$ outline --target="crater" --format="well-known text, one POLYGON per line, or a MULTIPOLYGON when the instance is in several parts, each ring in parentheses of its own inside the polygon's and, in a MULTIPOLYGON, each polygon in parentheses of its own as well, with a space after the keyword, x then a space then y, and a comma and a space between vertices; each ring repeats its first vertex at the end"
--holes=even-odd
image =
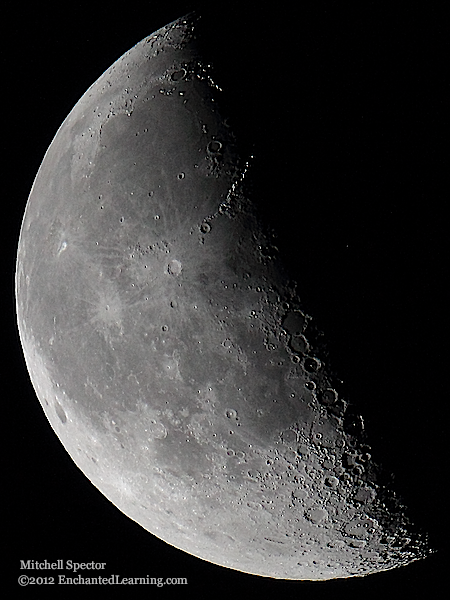
POLYGON ((55 401, 55 403, 54 405, 56 414, 63 425, 64 424, 67 422, 67 417, 65 412, 59 403, 55 401))

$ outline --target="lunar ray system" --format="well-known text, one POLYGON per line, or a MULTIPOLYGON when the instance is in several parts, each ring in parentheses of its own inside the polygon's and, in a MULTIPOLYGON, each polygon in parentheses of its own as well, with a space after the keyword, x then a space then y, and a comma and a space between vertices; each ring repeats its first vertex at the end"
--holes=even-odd
POLYGON ((364 575, 401 566, 428 555, 426 537, 415 531, 401 504, 379 478, 380 467, 372 460, 359 414, 349 418, 348 404, 315 346, 310 315, 304 309, 274 241, 262 223, 255 201, 245 192, 244 177, 252 169, 240 154, 237 137, 219 102, 221 90, 199 48, 197 37, 198 16, 180 18, 144 39, 115 62, 84 94, 61 126, 48 149, 32 187, 22 225, 17 258, 16 299, 19 332, 30 377, 49 422, 76 465, 119 510, 160 539, 192 555, 224 567, 272 578, 318 580, 364 575))

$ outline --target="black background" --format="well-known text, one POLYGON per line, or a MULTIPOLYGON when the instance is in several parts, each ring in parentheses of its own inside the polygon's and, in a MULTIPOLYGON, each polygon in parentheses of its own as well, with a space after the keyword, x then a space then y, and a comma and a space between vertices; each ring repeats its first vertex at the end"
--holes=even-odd
POLYGON ((278 594, 284 598, 316 598, 318 594, 350 597, 397 593, 438 597, 446 555, 447 470, 445 410, 448 396, 444 298, 446 233, 443 184, 445 128, 445 32, 438 3, 366 2, 362 3, 312 2, 293 3, 170 2, 88 3, 3 3, 2 98, 4 171, 5 241, 7 260, 4 267, 7 310, 5 410, 9 411, 5 448, 9 472, 3 488, 12 505, 4 512, 11 562, 4 575, 14 582, 19 573, 19 559, 96 561, 108 563, 104 575, 115 573, 125 576, 188 577, 188 587, 150 589, 137 585, 127 594, 212 594, 226 588, 231 594, 278 594), (204 13, 203 25, 216 75, 245 154, 253 154, 253 192, 265 217, 279 234, 279 245, 300 284, 300 295, 326 336, 333 368, 344 381, 347 398, 361 410, 375 455, 395 472, 398 489, 410 506, 418 523, 428 530, 438 554, 407 567, 367 577, 316 583, 280 581, 243 574, 206 563, 166 545, 126 518, 97 491, 71 461, 48 424, 28 378, 15 323, 14 294, 15 257, 21 221, 33 179, 58 127, 87 88, 121 55, 146 35, 195 8, 204 13))

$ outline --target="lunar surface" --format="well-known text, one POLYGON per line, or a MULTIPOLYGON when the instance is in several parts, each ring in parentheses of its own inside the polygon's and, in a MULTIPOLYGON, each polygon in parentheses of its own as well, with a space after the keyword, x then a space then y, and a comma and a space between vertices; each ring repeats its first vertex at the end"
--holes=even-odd
POLYGON ((263 225, 252 197, 245 192, 245 178, 251 170, 251 156, 240 156, 239 144, 220 104, 220 88, 196 41, 197 17, 189 16, 174 22, 141 41, 108 69, 76 104, 53 139, 34 182, 23 221, 17 259, 16 290, 18 325, 29 374, 48 420, 70 456, 87 477, 120 511, 162 540, 201 559, 236 570, 274 578, 318 580, 363 575, 404 565, 428 555, 427 543, 408 520, 403 506, 382 482, 365 436, 363 417, 351 410, 323 356, 317 351, 312 316, 305 312, 271 233, 263 225))

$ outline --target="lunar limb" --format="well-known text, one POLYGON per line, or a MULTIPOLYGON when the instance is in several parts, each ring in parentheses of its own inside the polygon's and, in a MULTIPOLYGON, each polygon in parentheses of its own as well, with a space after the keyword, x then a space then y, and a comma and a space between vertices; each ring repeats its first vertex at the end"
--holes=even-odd
POLYGON ((298 299, 297 287, 285 270, 274 239, 261 222, 255 205, 243 185, 249 166, 217 99, 221 91, 196 44, 196 16, 181 18, 141 41, 108 69, 75 105, 50 145, 35 180, 23 220, 17 259, 16 287, 18 326, 30 377, 51 426, 78 467, 113 504, 148 531, 181 550, 224 567, 275 578, 316 580, 363 575, 407 564, 428 554, 426 541, 415 533, 395 495, 382 485, 364 435, 363 418, 350 412, 346 399, 341 397, 326 361, 316 351, 311 318, 298 299))

